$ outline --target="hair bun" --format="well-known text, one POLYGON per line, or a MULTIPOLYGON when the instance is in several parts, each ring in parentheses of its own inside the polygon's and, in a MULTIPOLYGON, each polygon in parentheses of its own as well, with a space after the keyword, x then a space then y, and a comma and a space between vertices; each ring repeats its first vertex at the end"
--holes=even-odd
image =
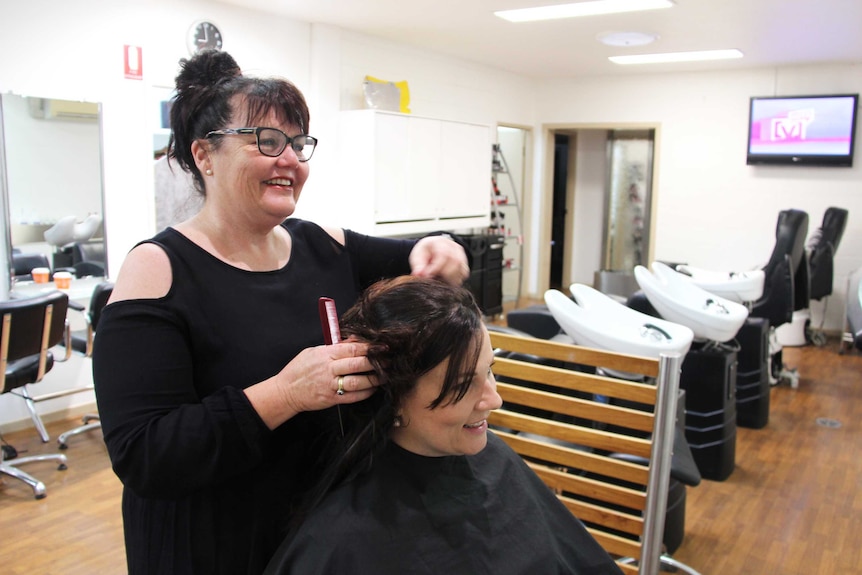
POLYGON ((179 92, 194 87, 211 86, 221 81, 240 76, 242 73, 240 68, 232 56, 228 53, 215 50, 207 49, 188 59, 180 60, 181 71, 176 78, 176 86, 179 92))

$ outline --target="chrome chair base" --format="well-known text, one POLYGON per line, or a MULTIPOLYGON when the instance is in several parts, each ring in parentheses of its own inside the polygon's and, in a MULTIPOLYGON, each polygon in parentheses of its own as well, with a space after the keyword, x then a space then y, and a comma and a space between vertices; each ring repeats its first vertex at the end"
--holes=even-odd
POLYGON ((68 439, 76 435, 100 428, 101 424, 99 420, 99 416, 95 414, 87 414, 82 417, 83 425, 76 427, 61 434, 58 438, 59 449, 64 450, 68 448, 68 439))
POLYGON ((44 483, 18 468, 18 465, 34 462, 51 461, 59 461, 58 470, 67 470, 67 460, 65 455, 59 454, 47 454, 45 455, 28 456, 14 459, 14 465, 5 461, 0 461, 0 473, 5 474, 22 481, 30 485, 34 492, 35 499, 42 499, 47 495, 44 483))

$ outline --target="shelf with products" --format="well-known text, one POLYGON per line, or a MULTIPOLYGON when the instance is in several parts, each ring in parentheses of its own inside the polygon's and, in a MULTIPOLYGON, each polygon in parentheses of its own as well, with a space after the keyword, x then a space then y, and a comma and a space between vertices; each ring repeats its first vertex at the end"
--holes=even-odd
POLYGON ((523 262, 523 230, 518 190, 500 143, 495 143, 492 147, 491 208, 491 223, 488 234, 497 236, 502 244, 502 297, 503 301, 517 301, 520 297, 523 262))

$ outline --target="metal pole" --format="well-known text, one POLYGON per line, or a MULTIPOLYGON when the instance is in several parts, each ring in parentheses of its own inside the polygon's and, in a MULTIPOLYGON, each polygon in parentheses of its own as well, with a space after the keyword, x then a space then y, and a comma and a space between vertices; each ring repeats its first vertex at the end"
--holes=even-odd
POLYGON ((657 575, 659 571, 670 475, 672 447, 675 428, 675 418, 682 358, 678 353, 659 355, 659 372, 657 380, 657 398, 655 410, 655 426, 651 452, 649 474, 644 515, 644 528, 639 565, 640 575, 657 575))

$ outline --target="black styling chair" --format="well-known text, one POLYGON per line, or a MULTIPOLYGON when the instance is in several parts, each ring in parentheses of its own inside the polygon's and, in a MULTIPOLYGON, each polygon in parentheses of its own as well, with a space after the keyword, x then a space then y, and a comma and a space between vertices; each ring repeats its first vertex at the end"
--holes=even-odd
POLYGON ((765 278, 763 294, 760 299, 753 303, 749 316, 767 319, 770 327, 770 383, 774 385, 786 380, 794 387, 798 386, 798 374, 795 370, 787 368, 782 361, 782 348, 775 333, 775 329, 786 323, 792 323, 794 311, 808 309, 809 291, 809 273, 805 242, 808 230, 808 214, 800 210, 791 209, 779 212, 776 230, 776 242, 769 260, 764 268, 765 278))
POLYGON ((32 269, 39 267, 50 268, 48 257, 40 253, 34 253, 12 252, 12 264, 13 278, 17 281, 31 281, 32 277, 31 273, 32 269))
POLYGON ((72 247, 72 267, 76 278, 81 278, 89 276, 105 276, 105 266, 106 260, 104 240, 100 239, 83 242, 75 242, 72 247))
MULTIPOLYGON (((0 312, 2 316, 2 337, 0 341, 0 380, 2 393, 11 393, 24 399, 31 414, 33 421, 43 438, 47 435, 32 398, 27 390, 27 385, 40 382, 54 364, 54 357, 50 349, 69 337, 66 319, 68 296, 60 291, 53 291, 37 297, 0 301, 0 312)), ((32 487, 36 500, 46 496, 45 484, 21 470, 17 466, 31 462, 52 460, 58 462, 58 469, 66 470, 66 457, 61 454, 45 454, 14 459, 14 464, 0 459, 0 472, 23 481, 32 487)))
MULTIPOLYGON (((71 349, 87 357, 92 357, 94 337, 101 314, 111 295, 114 286, 113 282, 105 280, 96 285, 92 294, 89 306, 86 310, 81 305, 73 303, 69 305, 78 311, 83 312, 86 322, 86 329, 76 330, 71 333, 71 349)), ((76 435, 101 428, 99 414, 85 414, 82 418, 82 425, 76 427, 61 434, 58 438, 59 448, 63 450, 67 449, 69 438, 76 435)), ((93 389, 89 385, 87 389, 93 389)))
POLYGON ((763 294, 760 299, 752 304, 751 316, 769 319, 770 326, 775 328, 792 321, 793 311, 807 308, 809 291, 807 259, 805 251, 805 240, 808 229, 808 214, 803 211, 791 209, 780 212, 776 228, 776 242, 769 260, 764 268, 765 278, 763 294))
MULTIPOLYGON (((834 258, 847 224, 848 212, 845 208, 829 207, 824 213, 822 224, 809 238, 806 246, 808 257, 810 277, 810 299, 820 301, 833 293, 834 265, 834 258)), ((819 329, 810 329, 806 334, 806 338, 816 345, 821 346, 826 343, 826 338, 821 325, 819 329)), ((825 319, 827 300, 824 304, 823 318, 825 319)))

